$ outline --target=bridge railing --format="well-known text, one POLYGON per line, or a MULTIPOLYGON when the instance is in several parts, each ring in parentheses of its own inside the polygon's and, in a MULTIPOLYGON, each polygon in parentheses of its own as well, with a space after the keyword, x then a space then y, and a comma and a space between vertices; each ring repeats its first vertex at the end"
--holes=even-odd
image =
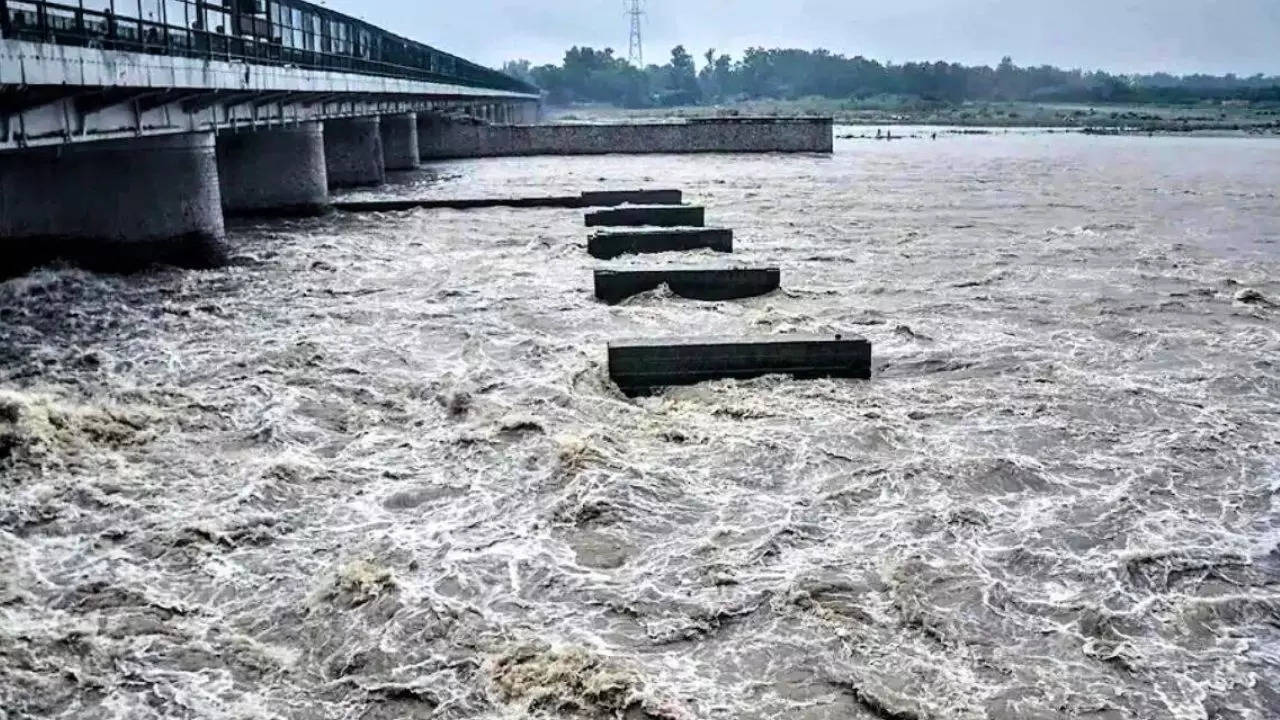
POLYGON ((0 0, 0 35, 32 41, 159 54, 351 72, 434 82, 458 84, 535 95, 538 89, 507 75, 302 0, 62 0, 0 0))

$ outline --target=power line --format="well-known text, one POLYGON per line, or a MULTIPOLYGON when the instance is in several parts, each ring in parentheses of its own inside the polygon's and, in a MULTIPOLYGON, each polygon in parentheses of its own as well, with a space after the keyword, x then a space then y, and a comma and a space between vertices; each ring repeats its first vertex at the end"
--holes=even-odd
POLYGON ((628 58, 631 64, 639 68, 643 68, 642 19, 645 13, 644 8, 644 0, 624 0, 626 4, 626 11, 630 18, 630 29, 629 52, 628 58))

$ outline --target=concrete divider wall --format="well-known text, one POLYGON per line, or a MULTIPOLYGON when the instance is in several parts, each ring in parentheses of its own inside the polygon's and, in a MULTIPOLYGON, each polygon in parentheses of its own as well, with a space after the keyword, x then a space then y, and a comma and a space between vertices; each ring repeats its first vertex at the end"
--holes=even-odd
POLYGON ((684 122, 635 124, 489 125, 424 115, 420 118, 419 143, 423 159, 461 158, 524 155, 559 155, 629 153, 735 153, 806 152, 829 153, 833 151, 833 123, 831 118, 722 118, 689 120, 684 122))

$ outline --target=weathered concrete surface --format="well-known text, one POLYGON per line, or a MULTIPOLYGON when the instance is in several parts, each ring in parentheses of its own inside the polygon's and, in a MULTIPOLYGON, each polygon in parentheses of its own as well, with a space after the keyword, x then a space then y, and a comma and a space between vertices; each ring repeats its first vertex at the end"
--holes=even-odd
POLYGON ((729 253, 733 251, 733 230, 725 228, 683 228, 607 231, 598 231, 588 237, 588 253, 597 259, 608 259, 627 254, 671 252, 704 249, 729 253))
POLYGON ((592 211, 585 214, 585 222, 587 227, 612 226, 703 227, 705 220, 705 212, 702 206, 674 205, 646 205, 621 207, 592 211))
POLYGON ((329 187, 345 187, 380 184, 385 181, 385 169, 379 117, 369 117, 329 120, 324 123, 324 148, 329 187))
POLYGON ((430 209, 471 209, 501 207, 524 208, 575 208, 616 206, 629 203, 650 202, 680 202, 683 193, 679 190, 635 190, 631 191, 601 191, 585 192, 575 196, 556 196, 497 198, 394 200, 360 201, 340 201, 332 204, 336 209, 354 212, 383 212, 423 208, 430 209))
POLYGON ((802 152, 831 153, 833 149, 833 123, 831 118, 735 118, 695 119, 682 122, 625 124, 499 125, 458 121, 440 117, 428 117, 420 125, 420 146, 423 159, 537 155, 672 153, 735 153, 802 152))
POLYGON ((213 133, 195 133, 109 141, 0 153, 0 274, 13 274, 60 256, 94 269, 129 271, 157 263, 191 267, 210 267, 226 262, 225 237, 213 133))
POLYGON ((780 282, 780 268, 667 268, 644 270, 596 270, 594 274, 595 297, 609 304, 615 304, 631 296, 655 289, 665 284, 677 295, 685 298, 711 301, 736 299, 762 295, 778 289, 780 282))
POLYGON ((664 386, 693 384, 710 380, 731 378, 742 379, 771 374, 787 374, 799 379, 832 378, 870 379, 871 373, 871 347, 868 341, 858 336, 827 336, 780 335, 754 338, 670 338, 614 342, 607 345, 610 376, 623 392, 629 395, 648 394, 664 386))
POLYGON ((218 173, 224 210, 229 215, 250 214, 310 215, 323 213, 328 207, 328 183, 322 124, 318 122, 305 122, 297 125, 265 130, 220 134, 217 139, 218 173))
POLYGON ((417 118, 417 113, 402 113, 393 115, 385 115, 381 117, 380 127, 384 158, 385 170, 411 170, 419 166, 419 144, 417 118))

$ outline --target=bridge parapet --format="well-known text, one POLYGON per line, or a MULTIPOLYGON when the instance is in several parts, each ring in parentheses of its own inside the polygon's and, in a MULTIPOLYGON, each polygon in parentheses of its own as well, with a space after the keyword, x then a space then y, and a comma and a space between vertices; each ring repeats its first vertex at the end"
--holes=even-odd
POLYGON ((126 17, 126 5, 135 17, 140 0, 82 0, 98 10, 40 0, 0 0, 0 150, 136 136, 263 127, 336 118, 423 111, 463 101, 538 102, 538 90, 513 78, 300 0, 223 0, 216 13, 205 0, 141 0, 145 18, 126 17), (185 17, 177 24, 166 14, 181 11, 185 17))
POLYGON ((536 95, 534 87, 502 73, 303 0, 82 0, 75 2, 49 2, 45 0, 0 0, 0 36, 29 42, 129 52, 391 77, 536 95))

